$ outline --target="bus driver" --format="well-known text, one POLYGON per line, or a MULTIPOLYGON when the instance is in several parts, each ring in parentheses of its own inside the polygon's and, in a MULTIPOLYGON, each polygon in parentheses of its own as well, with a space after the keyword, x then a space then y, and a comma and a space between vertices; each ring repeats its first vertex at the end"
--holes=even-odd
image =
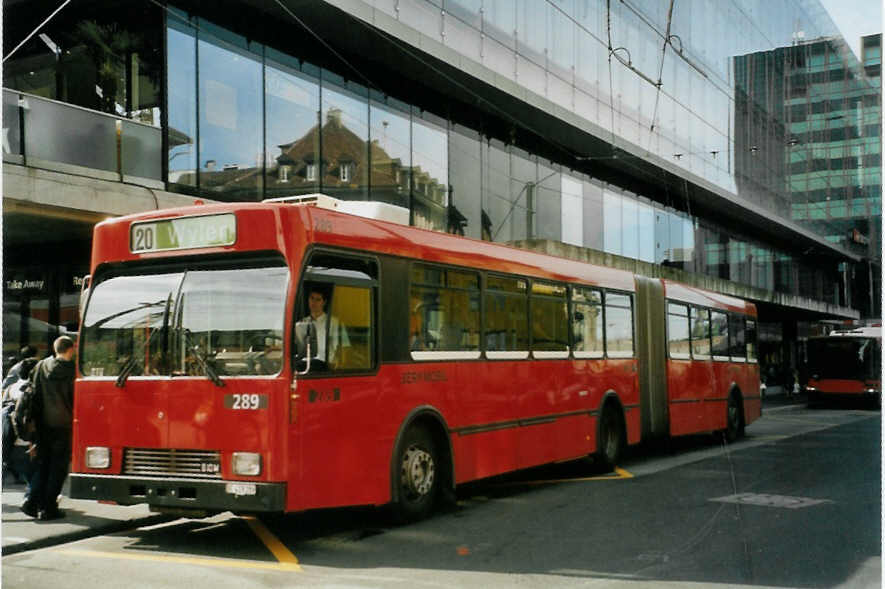
POLYGON ((299 357, 304 358, 307 352, 305 337, 308 331, 308 325, 312 325, 310 341, 310 351, 312 362, 319 361, 323 363, 316 367, 320 369, 336 364, 340 347, 346 347, 350 345, 346 330, 341 326, 337 317, 330 317, 325 311, 327 299, 325 292, 316 286, 309 288, 308 301, 309 315, 297 322, 296 327, 296 344, 299 357))

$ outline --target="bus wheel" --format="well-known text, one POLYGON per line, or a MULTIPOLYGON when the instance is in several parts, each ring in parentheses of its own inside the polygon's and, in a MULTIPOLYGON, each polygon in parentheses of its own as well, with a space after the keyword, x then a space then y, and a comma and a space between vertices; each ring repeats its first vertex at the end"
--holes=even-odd
POLYGON ((430 435, 423 427, 411 427, 405 434, 396 453, 396 478, 397 494, 393 506, 394 516, 397 521, 402 523, 420 520, 428 515, 433 508, 440 484, 438 452, 430 435))
POLYGON ((600 434, 598 454, 599 460, 607 471, 614 470, 622 454, 624 443, 624 434, 622 424, 617 411, 610 406, 603 410, 600 427, 600 434))
POLYGON ((743 433, 741 414, 738 397, 735 393, 728 396, 727 409, 727 422, 725 434, 727 442, 731 443, 737 440, 743 433))

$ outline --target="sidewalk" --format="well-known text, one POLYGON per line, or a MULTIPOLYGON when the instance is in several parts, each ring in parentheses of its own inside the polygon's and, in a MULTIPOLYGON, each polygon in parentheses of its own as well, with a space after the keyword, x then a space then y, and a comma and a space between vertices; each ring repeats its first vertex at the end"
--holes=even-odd
POLYGON ((87 500, 73 500, 68 497, 67 482, 62 491, 62 498, 59 506, 65 513, 65 518, 42 522, 23 514, 19 508, 23 500, 25 486, 21 484, 6 484, 10 477, 4 481, 2 488, 2 555, 5 556, 27 550, 56 545, 80 539, 168 521, 173 518, 167 515, 151 513, 146 505, 126 506, 109 505, 87 500))

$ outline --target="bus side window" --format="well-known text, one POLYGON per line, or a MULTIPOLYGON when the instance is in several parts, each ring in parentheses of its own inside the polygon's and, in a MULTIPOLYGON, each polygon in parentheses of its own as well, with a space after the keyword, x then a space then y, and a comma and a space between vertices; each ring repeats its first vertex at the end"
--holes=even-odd
POLYGON ((485 321, 484 328, 485 348, 487 352, 510 352, 523 351, 528 352, 529 344, 528 311, 527 282, 520 278, 488 275, 487 280, 487 287, 484 294, 485 310, 485 321))
POLYGON ((735 314, 729 314, 728 318, 729 324, 728 335, 729 333, 729 354, 733 360, 740 361, 745 361, 747 356, 745 333, 745 322, 742 316, 735 314))
POLYGON ((690 307, 691 328, 692 356, 696 358, 709 359, 710 353, 710 331, 709 310, 702 308, 690 307))
POLYGON ((581 358, 602 357, 604 352, 603 341, 603 326, 602 295, 601 291, 594 289, 575 287, 572 292, 572 329, 574 341, 575 357, 581 358))
POLYGON ((688 308, 684 305, 669 303, 668 308, 668 325, 667 323, 669 356, 672 358, 681 359, 688 359, 690 356, 689 321, 688 308))
POLYGON ((746 356, 748 362, 757 362, 756 351, 757 333, 756 322, 753 320, 746 320, 746 356))
POLYGON ((531 306, 532 348, 533 352, 563 352, 567 354, 569 349, 568 324, 568 312, 567 289, 562 285, 534 282, 532 286, 531 306))
POLYGON ((606 354, 610 357, 621 358, 633 356, 633 318, 632 295, 616 293, 607 290, 604 297, 606 354))
POLYGON ((729 355, 729 340, 728 317, 725 313, 718 311, 711 311, 711 318, 712 342, 712 355, 718 359, 726 359, 729 355))
POLYGON ((409 334, 410 350, 414 352, 455 352, 462 351, 479 352, 480 302, 479 274, 472 272, 443 268, 415 262, 412 266, 409 294, 410 316, 409 320, 410 330, 409 334))

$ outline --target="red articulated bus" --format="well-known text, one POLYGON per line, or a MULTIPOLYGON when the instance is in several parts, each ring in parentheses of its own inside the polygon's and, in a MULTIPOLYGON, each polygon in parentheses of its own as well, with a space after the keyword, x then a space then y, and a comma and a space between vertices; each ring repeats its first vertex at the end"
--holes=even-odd
POLYGON ((823 399, 869 399, 881 405, 881 385, 882 331, 881 326, 870 326, 835 330, 830 335, 811 338, 807 341, 805 366, 808 377, 805 387, 809 404, 813 404, 823 399))
POLYGON ((733 440, 761 413, 754 305, 741 300, 664 280, 341 212, 361 205, 382 212, 398 208, 376 203, 346 203, 318 195, 281 202, 222 204, 152 212, 109 220, 96 225, 89 287, 80 331, 70 497, 149 505, 153 509, 197 516, 217 512, 287 512, 339 506, 391 504, 401 520, 425 517, 438 497, 462 483, 528 467, 594 455, 613 467, 625 445, 651 438, 721 431, 733 440))

